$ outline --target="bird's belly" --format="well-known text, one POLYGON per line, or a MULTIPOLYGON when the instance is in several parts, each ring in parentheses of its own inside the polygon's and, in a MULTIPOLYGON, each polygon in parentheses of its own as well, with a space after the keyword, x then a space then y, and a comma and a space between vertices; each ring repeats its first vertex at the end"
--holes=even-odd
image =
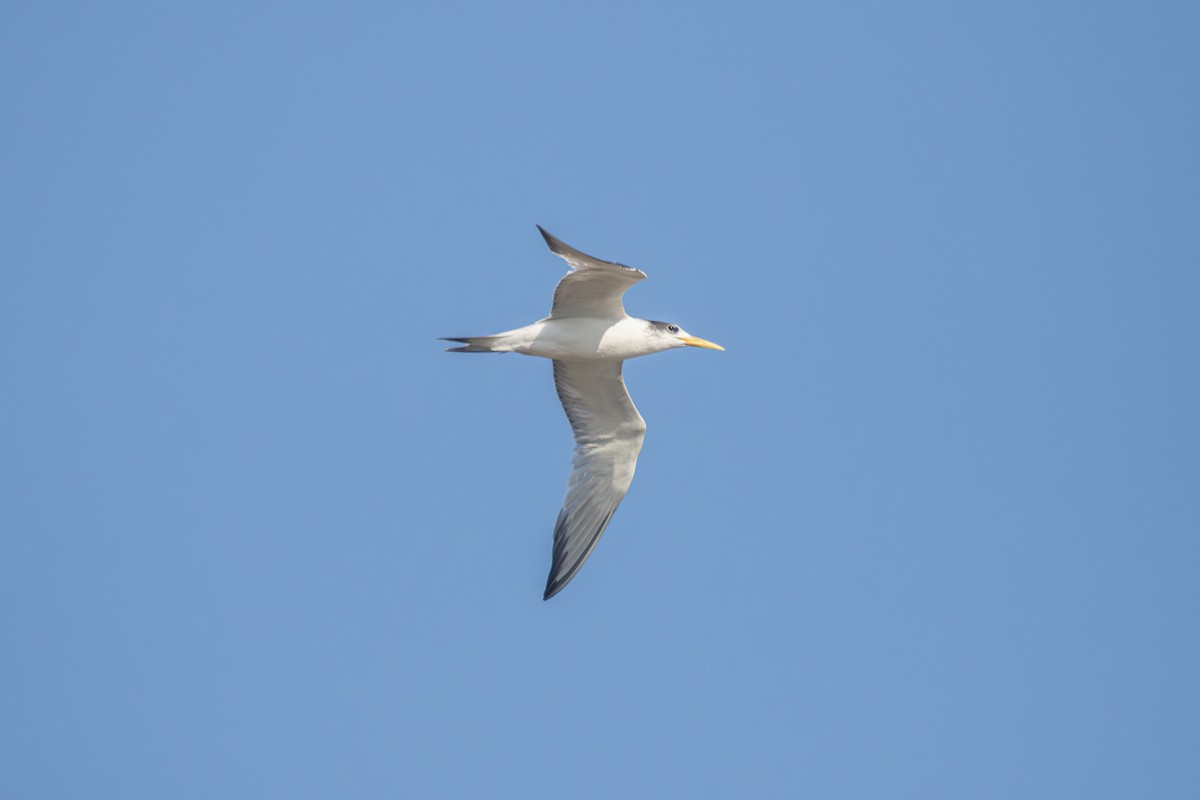
POLYGON ((621 360, 647 354, 644 350, 636 348, 637 340, 630 336, 625 320, 618 321, 584 318, 547 319, 520 330, 522 334, 517 341, 513 342, 512 350, 523 354, 554 359, 607 360, 621 360))

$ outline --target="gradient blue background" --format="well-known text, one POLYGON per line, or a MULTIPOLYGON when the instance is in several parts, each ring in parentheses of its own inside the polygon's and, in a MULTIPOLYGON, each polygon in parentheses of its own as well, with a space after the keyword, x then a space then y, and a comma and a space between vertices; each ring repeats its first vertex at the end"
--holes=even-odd
POLYGON ((0 788, 8 798, 452 797, 1193 798, 1200 796, 1200 48, 1200 14, 1193 3, 667 3, 93 4, 8 2, 0 13, 0 355, 0 637, 0 788), (545 361, 443 354, 434 336, 487 334, 542 317, 564 265, 544 249, 535 222, 589 253, 642 267, 651 276, 626 297, 631 314, 675 321, 729 350, 672 352, 626 365, 626 382, 650 427, 637 479, 591 561, 559 598, 540 600, 571 444, 545 361))

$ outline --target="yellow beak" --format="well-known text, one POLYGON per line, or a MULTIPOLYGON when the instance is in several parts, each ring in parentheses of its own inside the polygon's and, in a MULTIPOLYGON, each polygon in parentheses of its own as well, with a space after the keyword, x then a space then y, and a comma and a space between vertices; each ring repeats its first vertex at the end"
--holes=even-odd
POLYGON ((726 348, 712 342, 693 336, 688 336, 686 337, 681 337, 681 339, 686 345, 722 351, 726 348))

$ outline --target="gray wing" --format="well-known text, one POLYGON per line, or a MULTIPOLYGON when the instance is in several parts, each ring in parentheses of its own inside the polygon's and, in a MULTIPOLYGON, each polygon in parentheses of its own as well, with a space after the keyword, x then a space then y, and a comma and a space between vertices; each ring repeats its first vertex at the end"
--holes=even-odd
POLYGON ((554 360, 554 373, 556 389, 572 428, 576 444, 566 495, 555 526, 552 564, 543 599, 553 597, 573 578, 591 553, 631 483, 644 437, 645 423, 633 404, 623 382, 621 361, 574 361, 554 360))
POLYGON ((538 226, 551 251, 566 260, 571 269, 556 286, 550 318, 586 317, 609 318, 622 318, 626 315, 620 298, 629 287, 647 276, 641 270, 591 257, 567 245, 538 226))

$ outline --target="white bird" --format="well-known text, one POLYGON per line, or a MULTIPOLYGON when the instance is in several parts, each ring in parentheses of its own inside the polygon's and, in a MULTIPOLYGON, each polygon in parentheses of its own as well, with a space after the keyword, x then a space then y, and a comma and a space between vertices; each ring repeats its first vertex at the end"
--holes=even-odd
POLYGON ((721 346, 691 335, 673 323, 645 320, 626 315, 621 297, 629 287, 647 277, 642 271, 620 264, 596 259, 570 247, 538 226, 551 251, 565 259, 571 268, 556 286, 550 316, 526 326, 489 336, 444 338, 466 346, 447 349, 452 352, 513 352, 552 359, 556 389, 574 435, 576 445, 565 498, 555 526, 552 563, 543 599, 552 598, 575 576, 596 545, 632 481, 646 426, 629 396, 622 377, 623 360, 685 346, 724 350, 721 346))

